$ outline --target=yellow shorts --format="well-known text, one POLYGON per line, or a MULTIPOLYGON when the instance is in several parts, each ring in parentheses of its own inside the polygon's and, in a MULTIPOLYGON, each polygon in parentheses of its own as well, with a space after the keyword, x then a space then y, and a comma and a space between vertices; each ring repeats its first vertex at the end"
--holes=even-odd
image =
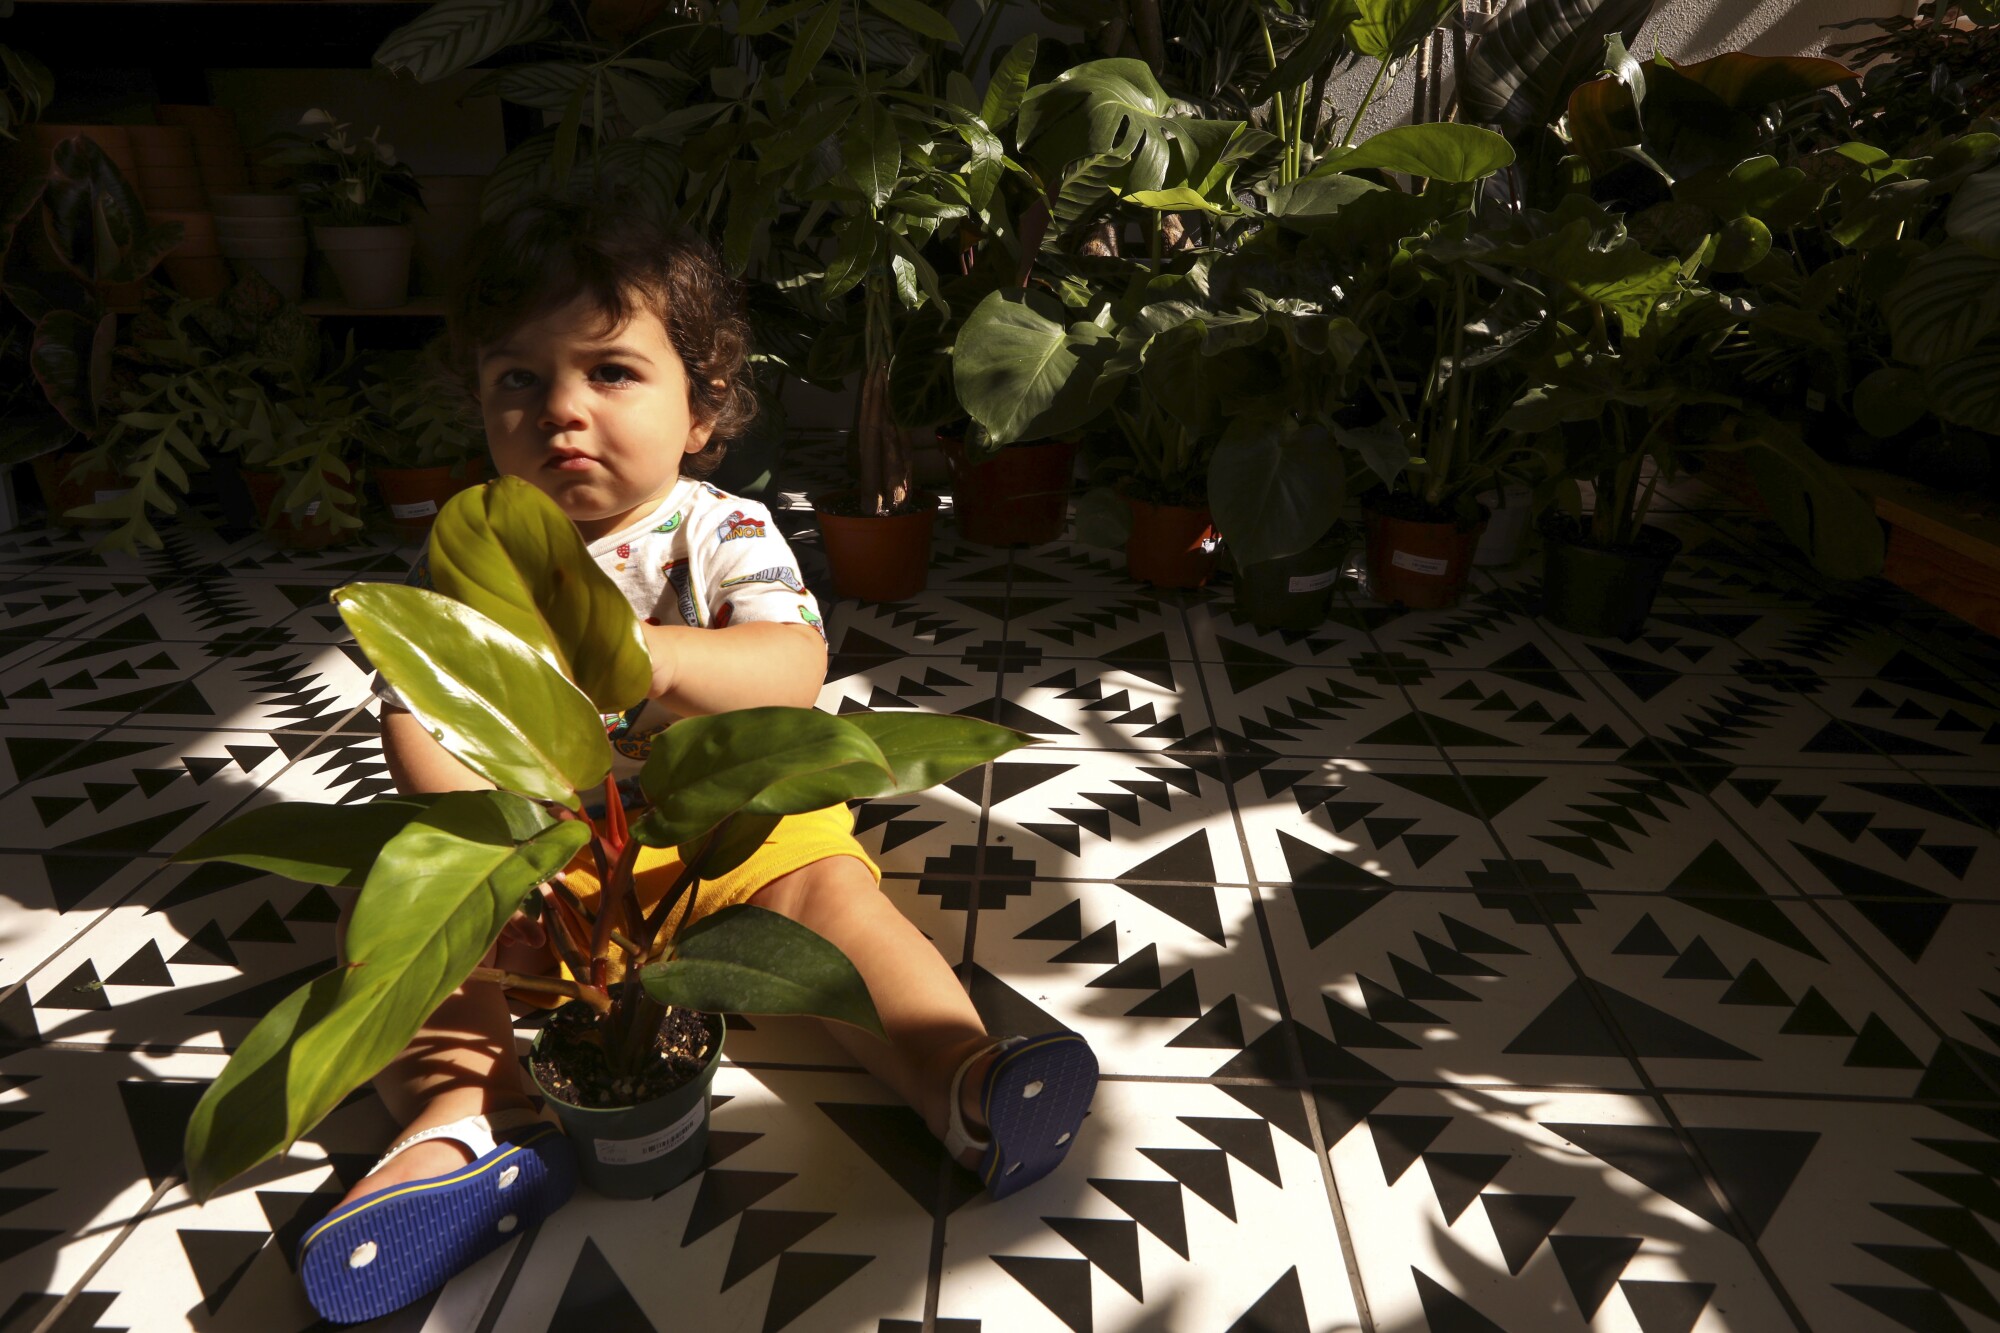
MULTIPOLYGON (((761 889, 778 878, 828 857, 851 856, 859 859, 879 882, 882 872, 853 837, 853 812, 844 804, 783 818, 760 849, 734 870, 698 884, 689 922, 750 900, 761 889)), ((635 881, 642 910, 650 910, 670 891, 685 867, 677 848, 642 848, 636 867, 635 881)), ((584 848, 563 871, 565 881, 594 916, 601 890, 590 849, 584 848)), ((562 1002, 559 997, 510 990, 511 997, 529 1004, 549 1006, 562 1002)), ((549 950, 549 968, 567 979, 573 976, 549 950)))

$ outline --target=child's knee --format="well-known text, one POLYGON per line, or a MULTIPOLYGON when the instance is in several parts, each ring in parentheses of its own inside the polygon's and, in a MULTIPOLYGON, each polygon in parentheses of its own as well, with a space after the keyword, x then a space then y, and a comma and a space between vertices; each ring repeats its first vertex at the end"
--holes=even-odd
POLYGON ((768 882, 749 899, 749 903, 800 921, 844 911, 881 895, 878 882, 865 863, 852 856, 832 856, 816 861, 768 882))

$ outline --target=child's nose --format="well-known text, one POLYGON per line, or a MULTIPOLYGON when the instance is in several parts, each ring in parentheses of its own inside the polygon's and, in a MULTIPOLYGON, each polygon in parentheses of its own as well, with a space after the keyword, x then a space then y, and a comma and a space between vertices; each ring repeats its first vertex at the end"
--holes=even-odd
POLYGON ((583 408, 583 386, 563 381, 559 381, 551 385, 543 403, 540 415, 540 425, 545 431, 556 432, 581 428, 587 423, 583 408))

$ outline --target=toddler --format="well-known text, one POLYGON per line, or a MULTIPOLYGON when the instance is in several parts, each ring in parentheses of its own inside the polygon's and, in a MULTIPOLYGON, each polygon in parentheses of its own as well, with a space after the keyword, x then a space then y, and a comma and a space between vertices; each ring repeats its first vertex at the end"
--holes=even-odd
MULTIPOLYGON (((817 605, 767 510, 704 481, 755 408, 745 373, 749 333, 731 284, 701 241, 663 229, 624 199, 542 196, 484 225, 469 239, 460 291, 448 316, 449 362, 476 400, 496 471, 527 480, 555 500, 642 619, 653 668, 649 699, 608 726, 621 779, 637 776, 651 740, 676 718, 765 705, 813 705, 828 658, 817 605)), ((995 1041, 942 956, 879 890, 879 870, 853 838, 851 812, 838 806, 783 820, 766 844, 737 870, 700 885, 695 918, 744 901, 786 915, 826 937, 852 959, 875 1001, 887 1041, 837 1024, 828 1026, 855 1057, 906 1101, 997 1199, 1041 1177, 1062 1161, 1095 1092, 1096 1059, 1074 1032, 995 1041)), ((564 1203, 575 1181, 572 1150, 557 1128, 536 1115, 518 1069, 508 998, 493 984, 468 983, 437 1009, 415 1040, 374 1082, 405 1134, 302 1244, 300 1270, 315 1310, 337 1321, 371 1318, 417 1299, 507 1238, 459 1216, 451 1188, 507 1159, 534 1167, 502 1179, 523 1192, 514 1215, 531 1223, 564 1203)), ((485 787, 380 686, 384 752, 400 791, 414 793, 485 787)), ((682 867, 671 849, 651 849, 639 864, 641 895, 655 902, 682 867)), ((503 963, 524 970, 507 952, 540 943, 519 918, 502 942, 503 963)), ((565 875, 585 895, 597 889, 587 851, 565 875)))

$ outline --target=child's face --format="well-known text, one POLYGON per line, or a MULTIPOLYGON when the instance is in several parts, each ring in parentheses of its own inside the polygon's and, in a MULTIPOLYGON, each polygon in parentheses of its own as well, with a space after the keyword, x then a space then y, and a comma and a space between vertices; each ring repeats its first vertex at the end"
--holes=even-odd
POLYGON ((479 399, 488 443, 497 471, 527 480, 549 495, 589 541, 621 529, 662 499, 677 481, 682 456, 706 446, 710 428, 692 420, 686 373, 659 317, 641 307, 625 325, 604 336, 596 310, 580 302, 518 328, 500 344, 478 350, 479 399))

